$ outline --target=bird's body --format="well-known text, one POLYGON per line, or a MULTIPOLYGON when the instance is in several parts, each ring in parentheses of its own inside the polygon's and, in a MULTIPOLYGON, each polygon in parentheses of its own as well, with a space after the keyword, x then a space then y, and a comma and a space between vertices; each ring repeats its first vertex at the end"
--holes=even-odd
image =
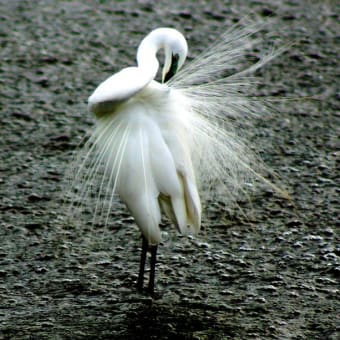
POLYGON ((127 67, 102 82, 89 98, 89 108, 96 116, 96 127, 77 163, 81 163, 72 182, 81 200, 86 200, 93 188, 94 179, 99 176, 99 184, 95 190, 99 196, 93 215, 98 215, 101 198, 108 203, 106 223, 112 206, 113 198, 117 193, 134 218, 143 235, 143 249, 138 286, 142 287, 146 252, 151 246, 154 260, 150 276, 150 290, 153 290, 154 266, 157 246, 161 241, 160 221, 163 211, 183 234, 199 232, 201 222, 201 206, 199 189, 207 189, 212 198, 218 190, 228 205, 239 190, 244 190, 244 183, 255 177, 261 178, 254 169, 256 161, 233 128, 232 122, 241 121, 246 117, 263 110, 262 103, 252 97, 250 75, 274 56, 272 52, 247 68, 239 67, 246 50, 250 47, 250 36, 258 31, 257 24, 246 27, 237 25, 226 33, 219 42, 182 70, 187 53, 187 43, 182 34, 171 28, 160 28, 153 31, 142 40, 137 52, 137 66, 127 67), (161 84, 155 80, 159 65, 156 53, 163 48, 165 57, 161 84), (235 73, 235 67, 242 68, 235 73))
POLYGON ((171 90, 165 85, 152 81, 143 89, 125 102, 119 104, 114 111, 98 118, 97 127, 98 134, 105 132, 98 140, 98 148, 105 151, 104 158, 116 192, 127 206, 149 244, 155 245, 160 243, 161 237, 159 226, 161 219, 161 208, 182 233, 187 234, 190 229, 196 233, 200 227, 201 210, 191 158, 189 127, 183 124, 184 107, 181 102, 181 94, 171 90))

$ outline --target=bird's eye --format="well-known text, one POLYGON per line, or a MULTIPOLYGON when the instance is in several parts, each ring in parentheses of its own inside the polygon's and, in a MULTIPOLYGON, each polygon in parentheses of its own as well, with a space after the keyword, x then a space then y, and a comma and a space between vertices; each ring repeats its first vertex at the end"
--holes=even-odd
POLYGON ((174 76, 178 69, 179 61, 179 54, 172 54, 171 64, 169 70, 166 74, 164 78, 164 82, 166 82, 174 76))

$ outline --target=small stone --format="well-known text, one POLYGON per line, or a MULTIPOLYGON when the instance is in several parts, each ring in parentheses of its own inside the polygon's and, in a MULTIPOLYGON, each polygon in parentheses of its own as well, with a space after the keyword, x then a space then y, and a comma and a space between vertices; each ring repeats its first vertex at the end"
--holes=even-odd
POLYGON ((277 291, 277 287, 273 285, 268 285, 260 287, 259 288, 259 289, 264 291, 273 292, 277 291))

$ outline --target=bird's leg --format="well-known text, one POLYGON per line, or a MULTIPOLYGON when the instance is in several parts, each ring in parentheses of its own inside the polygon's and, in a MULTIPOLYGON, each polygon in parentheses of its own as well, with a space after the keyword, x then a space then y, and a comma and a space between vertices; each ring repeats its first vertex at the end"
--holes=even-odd
POLYGON ((148 292, 152 295, 154 294, 154 287, 155 275, 156 261, 157 249, 157 245, 153 245, 155 246, 150 246, 151 259, 150 262, 150 272, 148 288, 148 292))
POLYGON ((144 275, 145 269, 145 265, 148 248, 148 243, 145 237, 142 234, 142 249, 140 262, 139 277, 138 275, 137 288, 140 291, 144 290, 143 289, 144 275))

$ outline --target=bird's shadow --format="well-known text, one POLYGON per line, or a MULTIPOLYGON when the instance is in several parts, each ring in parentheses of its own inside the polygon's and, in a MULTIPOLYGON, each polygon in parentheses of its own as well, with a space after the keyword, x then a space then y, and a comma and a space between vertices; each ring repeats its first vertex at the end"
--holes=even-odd
POLYGON ((231 336, 235 335, 235 328, 232 322, 225 321, 231 317, 227 311, 217 311, 204 304, 176 303, 166 303, 159 301, 150 299, 132 311, 131 309, 126 315, 126 323, 125 328, 128 332, 123 335, 124 339, 201 339, 221 339, 221 336, 231 336))

